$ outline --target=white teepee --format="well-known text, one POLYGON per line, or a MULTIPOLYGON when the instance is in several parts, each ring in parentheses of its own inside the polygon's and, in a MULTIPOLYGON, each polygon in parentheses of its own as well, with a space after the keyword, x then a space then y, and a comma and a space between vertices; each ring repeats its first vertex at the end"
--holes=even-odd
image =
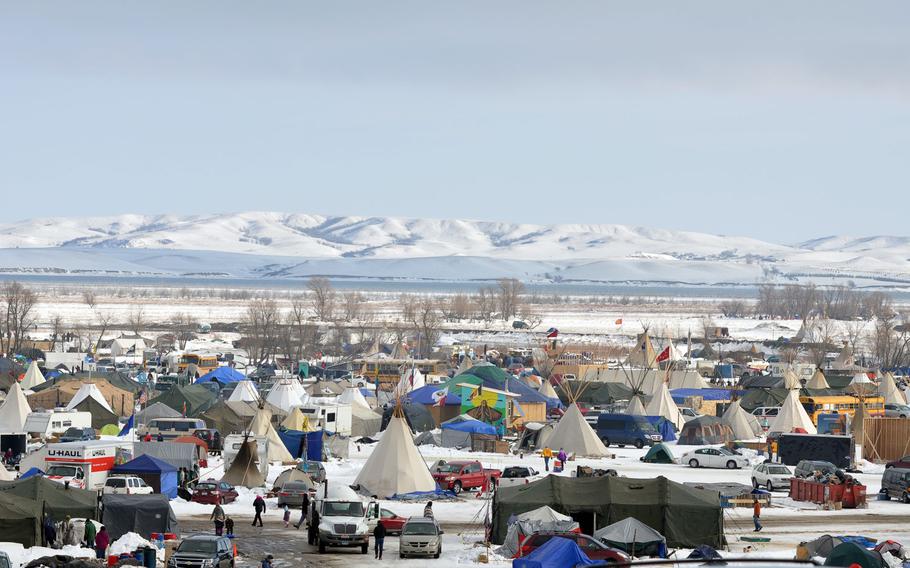
POLYGON ((647 413, 641 400, 638 395, 634 395, 631 399, 625 413, 629 415, 638 416, 646 416, 647 413))
POLYGON ((884 398, 886 404, 899 404, 903 405, 907 403, 902 392, 897 388, 893 376, 890 372, 886 372, 881 376, 879 384, 879 391, 884 398))
POLYGON ((799 378, 793 370, 787 368, 783 373, 783 387, 789 390, 798 389, 802 386, 799 378))
POLYGON ((807 382, 806 387, 808 389, 818 390, 819 389, 829 389, 830 387, 821 369, 816 369, 816 370, 811 379, 807 382))
POLYGON ((66 407, 66 410, 74 410, 77 405, 87 398, 93 398, 106 409, 115 414, 99 389, 94 383, 84 383, 75 394, 66 407))
POLYGON ((31 390, 45 382, 45 378, 39 369, 36 361, 32 361, 29 366, 25 375, 20 385, 25 390, 31 390))
POLYGON ((259 392, 253 381, 249 380, 240 380, 228 399, 229 402, 259 402, 259 392))
POLYGON ((541 384, 538 390, 538 393, 547 398, 557 399, 558 395, 553 387, 550 383, 548 379, 542 379, 541 384))
POLYGON ((285 414, 290 412, 292 408, 301 406, 303 403, 299 394, 298 390, 294 388, 293 383, 298 382, 294 379, 284 379, 275 384, 269 392, 266 401, 273 406, 281 410, 285 414))
POLYGON ((22 433, 27 418, 31 411, 29 404, 18 383, 13 383, 6 398, 0 408, 0 433, 22 433))
POLYGON ((584 418, 576 403, 571 403, 568 408, 555 427, 547 443, 554 450, 561 448, 570 454, 589 457, 601 457, 609 455, 609 451, 598 437, 592 428, 584 418))
POLYGON ((784 401, 777 416, 770 425, 768 433, 790 433, 796 428, 801 428, 810 434, 817 434, 817 430, 811 419, 802 405, 799 400, 799 389, 794 389, 789 392, 787 397, 784 401))
POLYGON ((353 483, 365 489, 371 494, 383 499, 393 496, 422 491, 431 491, 436 488, 436 484, 412 437, 411 431, 403 417, 394 413, 380 440, 353 483))
POLYGON ((738 399, 731 403, 723 414, 722 421, 726 424, 730 426, 733 431, 735 440, 747 440, 759 437, 763 434, 763 430, 757 418, 743 410, 738 399))
POLYGON ((685 421, 676 404, 673 400, 667 384, 662 382, 660 387, 647 406, 645 414, 648 416, 662 416, 675 426, 678 431, 682 429, 685 421))
POLYGON ((421 388, 426 385, 425 377, 418 368, 414 367, 409 368, 405 368, 401 373, 399 382, 394 391, 395 396, 404 396, 414 390, 421 388))
POLYGON ((372 410, 368 402, 361 392, 359 388, 355 387, 348 387, 342 394, 337 397, 337 403, 348 404, 354 407, 361 407, 368 410, 372 410))
POLYGON ((268 461, 292 462, 294 459, 289 452, 271 423, 272 413, 266 408, 259 408, 252 420, 249 429, 251 434, 257 436, 264 436, 268 438, 268 448, 267 457, 268 461))

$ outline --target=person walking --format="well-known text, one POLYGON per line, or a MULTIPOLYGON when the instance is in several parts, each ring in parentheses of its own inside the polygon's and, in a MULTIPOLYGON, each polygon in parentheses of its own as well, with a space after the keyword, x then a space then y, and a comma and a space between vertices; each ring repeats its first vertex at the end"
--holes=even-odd
POLYGON ((563 448, 560 448, 560 449, 557 455, 557 459, 561 462, 561 466, 565 469, 565 463, 568 457, 566 453, 563 448))
POLYGON ((429 501, 425 507, 423 512, 423 516, 429 518, 434 518, 432 506, 433 505, 432 501, 429 501))
POLYGON ((45 546, 49 548, 56 548, 56 539, 57 533, 55 523, 52 517, 46 516, 44 524, 44 530, 45 546))
POLYGON ((230 517, 225 518, 225 534, 228 536, 234 536, 234 520, 230 517))
POLYGON ((378 522, 373 532, 374 540, 374 555, 375 559, 381 560, 383 555, 384 541, 387 532, 385 526, 380 522, 378 522))
POLYGON ((757 497, 753 497, 753 520, 755 528, 753 532, 760 532, 763 528, 760 521, 761 513, 761 504, 757 497))
POLYGON ((290 510, 287 504, 284 504, 283 509, 283 515, 284 527, 287 528, 289 527, 291 514, 290 510))
POLYGON ((258 520, 258 526, 263 527, 262 514, 266 508, 266 504, 264 500, 261 495, 257 495, 253 503, 255 515, 251 526, 256 526, 258 520))
POLYGON ((549 461, 553 458, 553 453, 551 449, 547 446, 542 449, 542 456, 544 461, 545 467, 545 471, 549 471, 549 461))
POLYGON ((106 526, 102 526, 97 533, 95 537, 94 546, 96 553, 96 558, 100 559, 104 559, 106 554, 107 549, 110 543, 110 536, 106 530, 106 526))
POLYGON ((97 531, 93 521, 90 519, 86 519, 85 524, 83 538, 83 546, 89 548, 93 548, 97 531))
POLYGON ((226 516, 224 511, 220 504, 216 504, 210 516, 210 520, 214 522, 215 532, 216 536, 221 536, 223 533, 223 529, 225 522, 226 516))
POLYGON ((309 497, 307 493, 304 493, 301 507, 301 511, 300 518, 298 523, 294 525, 297 530, 305 523, 307 513, 309 509, 309 497))

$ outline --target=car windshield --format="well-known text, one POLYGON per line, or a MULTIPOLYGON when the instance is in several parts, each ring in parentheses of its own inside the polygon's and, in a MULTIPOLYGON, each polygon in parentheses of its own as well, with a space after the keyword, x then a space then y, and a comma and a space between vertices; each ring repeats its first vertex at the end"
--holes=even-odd
POLYGON ((421 522, 406 523, 403 529, 403 534, 408 535, 436 535, 437 531, 436 527, 433 523, 421 522))
POLYGON ((191 539, 189 540, 185 540, 179 545, 178 550, 179 552, 200 553, 205 553, 210 554, 216 552, 216 542, 212 540, 191 539))
POLYGON ((772 466, 767 469, 770 474, 781 475, 790 475, 791 472, 785 467, 779 466, 772 466))
POLYGON ((196 490, 200 490, 213 491, 217 489, 217 488, 216 484, 212 483, 200 483, 196 485, 196 490))
POLYGON ((357 502, 348 502, 328 501, 324 503, 323 512, 323 516, 335 516, 358 517, 362 517, 364 514, 364 510, 363 503, 357 502))
POLYGON ((74 466, 51 466, 47 471, 47 475, 51 476, 70 477, 75 477, 80 471, 81 473, 81 469, 74 466))

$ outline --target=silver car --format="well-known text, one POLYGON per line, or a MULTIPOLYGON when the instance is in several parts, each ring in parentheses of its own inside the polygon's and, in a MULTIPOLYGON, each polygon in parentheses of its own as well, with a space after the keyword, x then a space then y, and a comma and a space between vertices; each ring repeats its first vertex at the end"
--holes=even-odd
POLYGON ((791 470, 787 467, 783 465, 771 463, 763 463, 755 466, 752 471, 752 483, 754 488, 764 488, 770 491, 786 489, 789 490, 790 484, 790 480, 793 476, 791 470))
POLYGON ((885 404, 885 416, 892 418, 906 418, 910 417, 910 406, 902 404, 885 404))
POLYGON ((426 517, 411 517, 404 525, 399 540, 399 554, 401 558, 412 556, 432 556, 439 559, 442 551, 442 531, 435 519, 426 517))

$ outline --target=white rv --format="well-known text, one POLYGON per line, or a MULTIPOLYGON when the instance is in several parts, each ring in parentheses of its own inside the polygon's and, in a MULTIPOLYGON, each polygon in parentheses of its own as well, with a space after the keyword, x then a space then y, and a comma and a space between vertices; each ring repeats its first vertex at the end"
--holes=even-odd
POLYGON ((24 427, 26 433, 44 438, 63 433, 70 427, 85 428, 92 427, 92 417, 91 412, 59 410, 39 411, 30 413, 27 417, 24 427))
POLYGON ((322 429, 345 436, 351 436, 352 420, 352 412, 350 404, 340 404, 328 402, 326 403, 311 403, 300 407, 301 412, 308 418, 310 424, 315 424, 317 429, 322 429))

